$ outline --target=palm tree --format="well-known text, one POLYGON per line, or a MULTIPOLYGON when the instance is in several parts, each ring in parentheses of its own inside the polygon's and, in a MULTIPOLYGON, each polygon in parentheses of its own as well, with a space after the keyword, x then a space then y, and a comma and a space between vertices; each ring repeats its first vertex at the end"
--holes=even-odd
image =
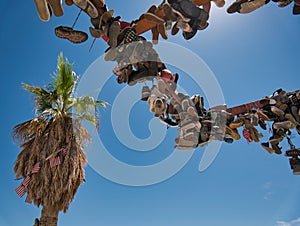
POLYGON ((34 118, 30 120, 17 125, 13 129, 13 138, 18 141, 19 145, 22 150, 17 157, 14 167, 16 178, 25 178, 16 191, 20 197, 27 191, 27 196, 26 201, 32 202, 37 206, 42 206, 41 217, 35 220, 35 225, 44 226, 57 226, 59 210, 66 212, 75 195, 78 188, 84 180, 84 166, 86 163, 86 155, 84 149, 90 138, 89 134, 86 129, 82 127, 81 122, 84 118, 96 125, 99 125, 97 106, 105 107, 106 103, 100 100, 96 100, 89 96, 77 98, 73 96, 79 77, 72 70, 72 65, 60 54, 58 60, 57 69, 53 76, 53 81, 44 88, 24 84, 24 88, 28 91, 34 94, 36 114, 34 118))

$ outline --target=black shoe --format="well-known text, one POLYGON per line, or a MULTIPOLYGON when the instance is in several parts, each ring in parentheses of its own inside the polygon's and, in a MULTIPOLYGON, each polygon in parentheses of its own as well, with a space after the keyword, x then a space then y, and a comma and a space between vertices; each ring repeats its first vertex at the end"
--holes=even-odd
POLYGON ((300 13, 300 6, 299 6, 295 4, 294 3, 293 10, 293 15, 299 15, 300 13))
POLYGON ((191 39, 192 38, 196 35, 197 31, 198 30, 194 30, 191 32, 184 32, 182 33, 184 38, 187 40, 191 39))

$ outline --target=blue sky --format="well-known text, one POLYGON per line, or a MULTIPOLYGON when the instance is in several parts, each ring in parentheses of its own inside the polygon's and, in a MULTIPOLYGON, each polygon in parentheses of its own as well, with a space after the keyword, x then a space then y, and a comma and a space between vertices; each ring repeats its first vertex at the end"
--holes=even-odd
MULTIPOLYGON (((300 210, 299 198, 300 178, 293 175, 289 168, 288 159, 282 155, 270 155, 258 145, 241 140, 230 144, 223 144, 220 151, 212 165, 203 172, 198 172, 198 166, 203 154, 203 148, 196 149, 188 163, 175 175, 167 180, 154 185, 137 187, 121 185, 106 179, 89 166, 86 167, 86 181, 80 188, 66 215, 60 214, 59 225, 152 226, 180 226, 184 225, 193 226, 199 225, 212 226, 226 225, 235 226, 299 226, 300 210)), ((50 81, 50 74, 55 70, 58 53, 62 52, 74 65, 74 70, 79 74, 83 75, 87 69, 104 51, 108 46, 101 40, 97 40, 91 52, 88 51, 92 38, 80 45, 75 45, 65 40, 58 39, 54 34, 54 27, 61 25, 71 26, 79 10, 75 6, 65 7, 65 15, 59 18, 53 17, 46 23, 39 20, 33 1, 21 1, 17 4, 3 0, 0 9, 0 49, 2 77, 1 90, 1 145, 2 149, 0 183, 1 195, 0 226, 32 225, 34 217, 40 217, 40 208, 27 204, 15 194, 14 189, 20 184, 14 180, 13 165, 19 150, 18 146, 11 140, 11 127, 34 116, 32 97, 21 88, 21 81, 34 85, 44 85, 50 81)), ((190 50, 202 58, 214 74, 221 88, 227 105, 233 106, 252 101, 271 94, 279 87, 289 91, 299 89, 300 29, 299 31, 300 17, 292 15, 291 6, 281 9, 272 2, 249 15, 226 14, 225 9, 232 2, 227 2, 223 9, 212 7, 208 28, 189 41, 184 40, 180 33, 167 40, 190 50)), ((174 139, 177 134, 176 129, 169 129, 163 143, 151 152, 137 152, 126 147, 119 142, 112 130, 110 116, 112 106, 101 112, 101 124, 100 137, 113 156, 121 161, 135 165, 147 165, 162 161, 173 153, 174 139)), ((125 20, 130 21, 137 18, 153 4, 158 5, 160 1, 144 1, 132 0, 125 3, 120 1, 107 1, 107 5, 125 20)), ((146 103, 137 103, 132 110, 129 122, 137 137, 144 138, 149 137, 148 123, 152 116, 146 103)), ((113 74, 99 97, 110 102, 115 94, 125 86, 116 84, 113 74)), ((188 80, 190 79, 182 73, 178 83, 190 94, 201 93, 201 89, 188 80)), ((82 14, 75 28, 87 31, 90 25, 88 17, 82 14)), ((300 145, 297 134, 294 143, 300 145)), ((283 141, 283 147, 288 148, 287 142, 283 141)), ((269 139, 267 134, 263 141, 269 139)), ((178 51, 178 59, 182 57, 178 51)), ((150 34, 144 36, 149 38, 150 34)))

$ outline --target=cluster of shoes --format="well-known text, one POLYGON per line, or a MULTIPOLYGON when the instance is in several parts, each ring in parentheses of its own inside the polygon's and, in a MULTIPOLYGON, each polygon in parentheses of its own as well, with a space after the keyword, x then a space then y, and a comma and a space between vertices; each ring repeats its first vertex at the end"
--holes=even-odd
POLYGON ((280 154, 282 153, 281 148, 279 144, 286 136, 291 134, 291 129, 296 129, 299 135, 300 133, 300 92, 288 93, 280 88, 279 90, 275 91, 273 95, 269 97, 269 103, 262 108, 268 118, 268 120, 273 121, 272 128, 272 133, 273 133, 268 142, 261 144, 268 152, 273 153, 280 154), (269 142, 270 144, 271 147, 269 147, 269 142))
MULTIPOLYGON (((232 13, 236 13, 246 14, 252 12, 261 7, 269 3, 271 1, 269 0, 237 0, 231 4, 227 9, 227 12, 231 14, 232 13)), ((292 11, 293 15, 297 15, 300 14, 300 1, 298 0, 272 0, 272 1, 277 3, 278 7, 282 8, 287 6, 294 2, 293 9, 292 11)))
MULTIPOLYGON (((187 0, 173 0, 165 1, 158 6, 152 5, 147 12, 142 14, 138 19, 131 22, 122 21, 120 16, 113 17, 114 10, 108 10, 104 0, 65 0, 65 4, 68 6, 75 5, 89 16, 93 27, 89 27, 89 31, 92 37, 97 38, 102 38, 107 42, 110 47, 117 47, 117 37, 124 29, 129 28, 133 29, 138 36, 145 32, 150 31, 152 32, 152 41, 155 45, 158 41, 159 35, 164 39, 169 39, 166 30, 171 29, 171 34, 176 35, 181 28, 184 39, 190 39, 196 35, 197 31, 205 29, 208 25, 209 12, 210 6, 207 11, 203 9, 202 3, 196 0, 194 2, 187 0)), ((46 21, 50 19, 52 12, 53 12, 55 16, 62 16, 64 12, 62 4, 62 0, 35 0, 38 13, 41 20, 46 21)), ((81 43, 87 40, 88 36, 85 32, 73 29, 75 24, 71 27, 67 26, 60 26, 55 28, 55 34, 60 38, 66 39, 74 43, 81 43)), ((217 0, 223 2, 225 0, 217 0)))
POLYGON ((161 61, 151 42, 146 41, 143 37, 137 34, 134 28, 130 27, 126 27, 126 28, 120 31, 117 36, 109 36, 113 43, 117 44, 114 46, 110 46, 106 51, 104 58, 107 61, 115 61, 118 63, 113 71, 116 76, 117 74, 117 81, 119 84, 126 83, 131 86, 135 85, 138 82, 144 82, 148 80, 153 80, 162 70, 166 68, 164 64, 161 61))

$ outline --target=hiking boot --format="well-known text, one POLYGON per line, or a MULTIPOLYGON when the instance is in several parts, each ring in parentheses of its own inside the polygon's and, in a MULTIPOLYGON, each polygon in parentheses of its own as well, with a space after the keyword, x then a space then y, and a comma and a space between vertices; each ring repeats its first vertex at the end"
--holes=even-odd
POLYGON ((264 142, 266 143, 261 143, 261 146, 271 154, 275 152, 275 150, 269 147, 269 142, 264 142))
POLYGON ((96 8, 91 2, 90 0, 73 0, 74 4, 84 11, 85 12, 92 18, 95 18, 99 16, 98 12, 96 8))
POLYGON ((55 28, 55 35, 60 38, 66 39, 72 42, 73 43, 78 44, 83 42, 87 40, 88 39, 88 35, 84 32, 76 30, 74 30, 70 27, 64 26, 60 26, 55 28))
POLYGON ((150 86, 143 86, 142 89, 142 95, 141 100, 143 101, 147 101, 150 95, 151 95, 151 91, 149 87, 150 86))

